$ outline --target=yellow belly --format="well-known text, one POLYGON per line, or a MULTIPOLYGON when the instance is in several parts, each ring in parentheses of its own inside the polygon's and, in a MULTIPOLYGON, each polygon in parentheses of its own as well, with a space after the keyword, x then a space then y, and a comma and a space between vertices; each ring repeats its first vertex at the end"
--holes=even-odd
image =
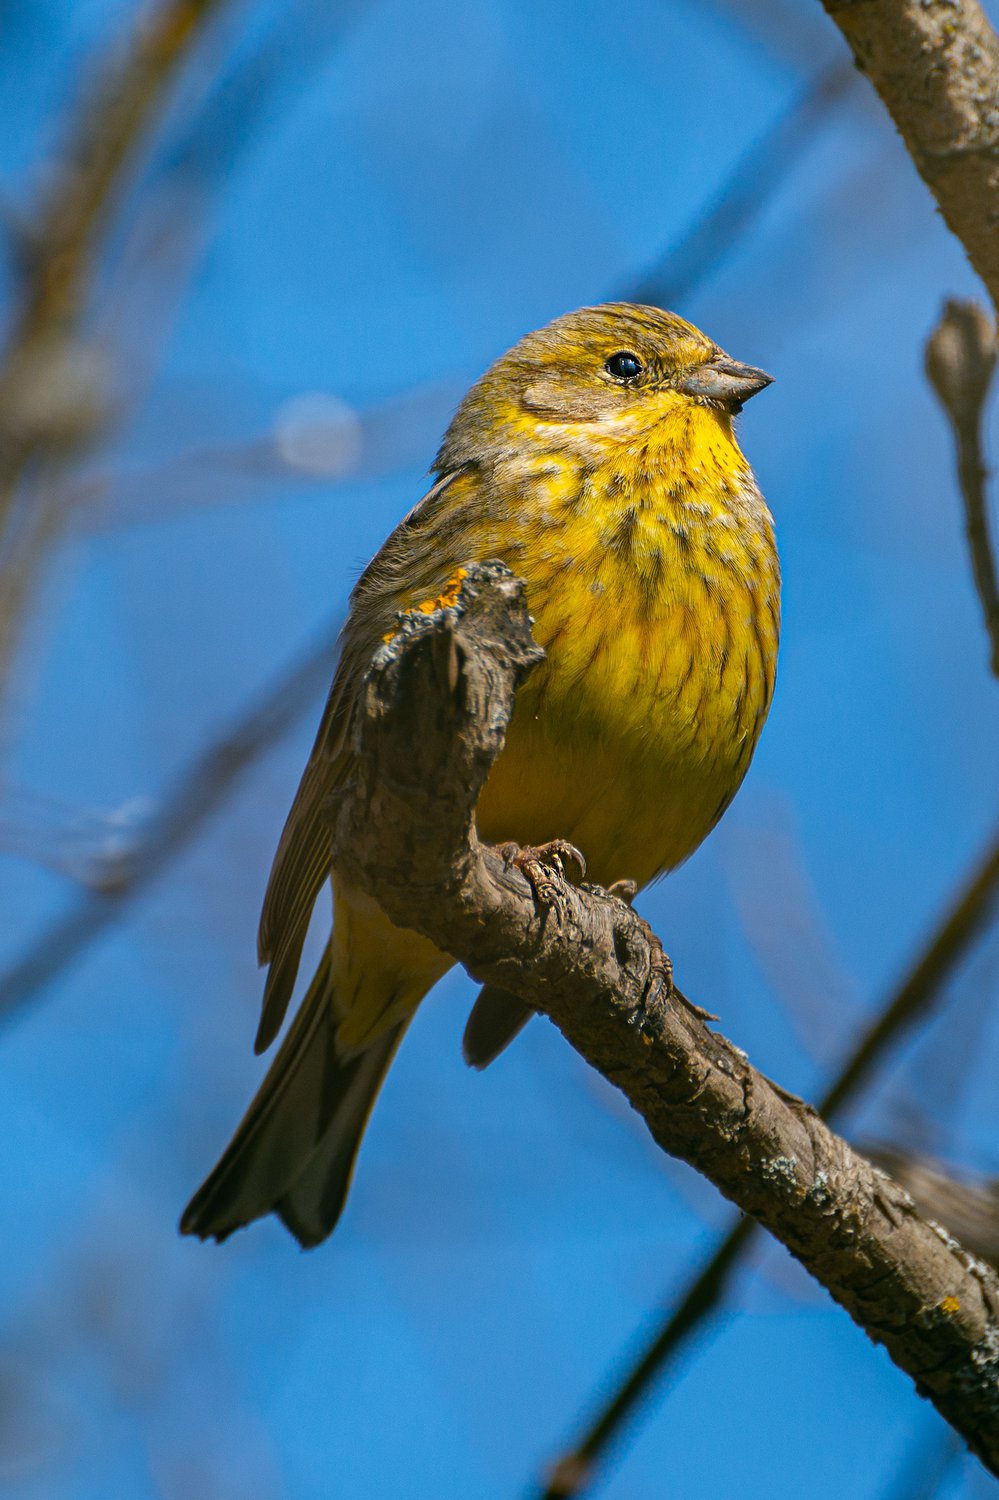
POLYGON ((531 567, 523 554, 510 562, 526 574, 535 635, 548 654, 521 690, 506 744, 478 801, 477 822, 484 840, 535 843, 562 836, 577 844, 588 861, 588 878, 603 884, 631 878, 641 886, 687 859, 715 824, 745 776, 771 698, 777 645, 776 599, 742 555, 719 567, 691 569, 676 555, 658 570, 655 588, 638 586, 635 555, 622 557, 604 548, 563 549, 556 568, 531 567))
MULTIPOLYGON (((476 817, 480 835, 489 842, 541 843, 559 836, 576 843, 588 861, 588 879, 606 885, 620 879, 632 879, 642 886, 687 858, 712 828, 737 789, 748 766, 752 745, 726 747, 729 753, 704 756, 698 739, 684 741, 689 722, 676 725, 678 733, 624 745, 613 724, 581 726, 575 714, 535 713, 537 696, 526 691, 513 719, 504 748, 479 799, 476 817)), ((655 712, 655 706, 632 700, 636 715, 657 716, 663 728, 668 715, 655 712)))
POLYGON ((683 861, 704 839, 739 784, 737 778, 695 773, 681 762, 647 760, 623 769, 618 758, 602 746, 566 746, 549 735, 524 732, 515 727, 480 799, 476 816, 480 834, 487 842, 515 841, 520 844, 540 844, 557 837, 567 838, 579 848, 587 860, 587 879, 607 886, 622 878, 634 880, 640 887, 683 861))

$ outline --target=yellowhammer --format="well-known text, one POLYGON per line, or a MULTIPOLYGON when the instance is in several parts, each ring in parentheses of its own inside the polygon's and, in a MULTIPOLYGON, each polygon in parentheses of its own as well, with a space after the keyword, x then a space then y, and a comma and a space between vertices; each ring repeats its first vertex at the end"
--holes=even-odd
MULTIPOLYGON (((334 925, 323 959, 281 1048, 227 1150, 184 1214, 182 1230, 215 1239, 275 1211, 304 1246, 327 1237, 342 1211, 360 1139, 383 1077, 418 1003, 453 961, 416 933, 394 927, 374 902, 341 881, 333 864, 323 806, 331 790, 352 774, 348 725, 370 658, 401 612, 435 600, 458 568, 471 560, 501 559, 524 581, 544 660, 521 689, 505 745, 479 800, 476 820, 483 839, 528 847, 563 838, 582 848, 596 883, 632 879, 640 888, 689 857, 722 815, 745 775, 771 701, 779 636, 779 568, 770 514, 733 433, 733 416, 771 377, 731 359, 688 322, 654 307, 614 304, 572 312, 524 338, 469 391, 450 425, 434 464, 435 484, 391 535, 354 588, 340 660, 314 748, 278 847, 260 923, 259 958, 269 966, 256 1050, 270 1046, 286 1014, 313 905, 327 878, 332 877, 334 925)), ((529 1014, 520 1002, 487 988, 474 1009, 464 1041, 467 1060, 481 1067, 517 1032, 529 1014)))

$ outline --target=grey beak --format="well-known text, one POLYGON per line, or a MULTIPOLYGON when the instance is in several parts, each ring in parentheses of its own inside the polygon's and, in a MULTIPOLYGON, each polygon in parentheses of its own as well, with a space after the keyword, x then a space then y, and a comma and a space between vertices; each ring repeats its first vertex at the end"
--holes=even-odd
POLYGON ((679 382, 676 389, 708 404, 721 406, 733 412, 740 410, 743 403, 772 383, 773 377, 758 368, 720 356, 699 367, 679 382))

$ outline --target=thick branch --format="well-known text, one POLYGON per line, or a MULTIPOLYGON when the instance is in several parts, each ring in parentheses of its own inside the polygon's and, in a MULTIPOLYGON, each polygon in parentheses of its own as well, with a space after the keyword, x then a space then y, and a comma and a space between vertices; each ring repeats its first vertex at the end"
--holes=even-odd
MULTIPOLYGON (((923 1021, 946 992, 948 980, 970 949, 991 926, 999 880, 999 828, 982 856, 977 858, 906 974, 860 1035, 819 1102, 819 1113, 828 1120, 854 1101, 905 1034, 923 1021)), ((660 1380, 692 1333, 722 1301, 732 1275, 760 1225, 750 1219, 738 1218, 665 1316, 657 1331, 620 1377, 579 1440, 553 1463, 542 1500, 556 1500, 580 1494, 592 1481, 598 1458, 620 1435, 622 1427, 655 1380, 660 1380)), ((914 1197, 922 1214, 943 1222, 972 1252, 996 1265, 999 1258, 999 1205, 995 1234, 986 1242, 978 1223, 972 1239, 964 1231, 973 1218, 964 1207, 960 1222, 952 1222, 953 1196, 934 1202, 932 1211, 901 1170, 876 1158, 914 1197)))
POLYGON ((736 1047, 704 1026, 683 998, 645 1003, 650 951, 639 920, 626 905, 596 887, 566 888, 559 914, 538 915, 526 880, 475 835, 473 812, 478 793, 501 747, 517 684, 541 655, 531 638, 522 586, 498 563, 470 568, 456 608, 403 619, 397 635, 376 654, 355 724, 356 776, 328 807, 339 873, 376 897, 395 922, 421 931, 463 963, 476 978, 513 992, 550 1017, 588 1061, 624 1091, 662 1148, 692 1164, 785 1244, 936 1405, 992 1470, 999 1473, 999 1282, 936 1226, 921 1220, 908 1194, 831 1132, 809 1107, 755 1071, 736 1047))
POLYGON ((858 64, 871 81, 891 115, 920 174, 932 192, 949 227, 959 239, 999 309, 999 41, 977 0, 823 0, 826 9, 842 30, 858 64))

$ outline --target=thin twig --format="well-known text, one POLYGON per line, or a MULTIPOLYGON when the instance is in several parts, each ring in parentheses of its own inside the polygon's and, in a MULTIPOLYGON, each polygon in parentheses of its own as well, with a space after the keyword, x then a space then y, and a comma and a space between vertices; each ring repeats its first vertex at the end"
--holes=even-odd
POLYGON ((583 1494, 595 1480, 597 1465, 615 1441, 619 1441, 626 1424, 639 1403, 651 1394, 653 1384, 661 1385, 666 1372, 679 1348, 723 1299, 731 1273, 759 1228, 755 1220, 746 1217, 737 1219, 704 1266, 687 1287, 683 1297, 622 1378, 616 1380, 614 1392, 578 1442, 551 1464, 542 1492, 543 1500, 561 1500, 583 1494))
POLYGON ((158 878, 191 842, 204 823, 234 791, 246 772, 312 706, 331 678, 340 623, 326 627, 301 657, 275 679, 225 731, 203 749, 163 799, 157 814, 136 837, 102 888, 81 894, 4 974, 0 975, 0 1025, 8 1020, 63 972, 158 878))
MULTIPOLYGON (((818 1105, 822 1118, 831 1118, 854 1100, 903 1034, 927 1016, 959 962, 990 925, 999 891, 999 828, 986 851, 966 877, 944 917, 902 981, 858 1041, 818 1105)), ((614 1393, 572 1448, 552 1464, 549 1477, 540 1492, 544 1500, 562 1500, 582 1494, 592 1481, 597 1463, 614 1441, 619 1441, 625 1424, 639 1403, 662 1378, 690 1334, 725 1297, 732 1274, 759 1227, 750 1219, 736 1221, 626 1374, 614 1382, 614 1393)))
POLYGON ((838 59, 806 84, 796 100, 743 152, 706 207, 665 256, 626 291, 628 300, 677 308, 727 260, 791 172, 856 79, 856 70, 849 60, 838 59))
POLYGON ((964 1446, 959 1437, 952 1429, 942 1428, 938 1421, 933 1421, 931 1429, 910 1443, 909 1450, 898 1465, 894 1467, 880 1500, 936 1500, 943 1490, 945 1482, 964 1455, 964 1446))
POLYGON ((964 504, 966 529, 974 577, 991 646, 991 671, 999 678, 999 591, 995 553, 990 533, 986 488, 988 473, 983 456, 983 416, 998 356, 994 320, 974 301, 948 300, 925 348, 926 373, 948 418, 955 443, 959 484, 964 504))

